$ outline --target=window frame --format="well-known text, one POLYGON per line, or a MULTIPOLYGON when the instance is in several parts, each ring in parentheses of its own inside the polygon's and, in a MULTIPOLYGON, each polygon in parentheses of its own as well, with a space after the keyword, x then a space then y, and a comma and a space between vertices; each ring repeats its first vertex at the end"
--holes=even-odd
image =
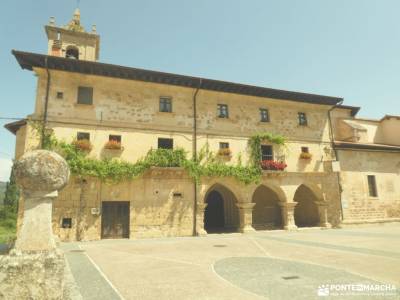
POLYGON ((230 149, 230 147, 229 142, 219 142, 219 149, 230 149))
POLYGON ((172 104, 172 97, 162 96, 159 99, 159 112, 168 113, 172 113, 173 109, 172 104))
POLYGON ((378 189, 376 180, 376 176, 374 175, 367 175, 368 193, 369 197, 373 198, 377 198, 378 196, 378 189))
POLYGON ((228 119, 229 117, 229 108, 227 104, 217 104, 217 114, 218 118, 224 119, 228 119))
POLYGON ((301 152, 304 153, 309 153, 309 147, 307 147, 303 146, 302 148, 301 146, 301 152))
POLYGON ((77 104, 82 105, 93 105, 93 99, 94 91, 93 87, 83 86, 78 86, 77 95, 77 104), (83 98, 87 97, 89 98, 85 99, 83 98), (85 94, 86 92, 86 96, 85 94))
POLYGON ((269 110, 267 108, 259 108, 260 116, 260 122, 267 123, 271 122, 270 121, 270 119, 269 110))
POLYGON ((274 160, 274 150, 272 145, 261 145, 260 149, 261 153, 261 159, 262 161, 267 160, 274 160), (263 148, 264 149, 270 149, 270 154, 264 154, 263 148))
POLYGON ((123 142, 122 141, 122 137, 123 136, 119 135, 110 134, 109 136, 109 140, 108 140, 109 142, 114 141, 118 142, 119 143, 123 142))
POLYGON ((174 142, 173 138, 158 138, 158 142, 157 147, 158 145, 157 149, 162 149, 173 150, 174 148, 174 142), (171 143, 170 146, 172 147, 165 147, 161 145, 163 142, 167 142, 167 141, 171 143))
POLYGON ((305 112, 298 112, 298 125, 301 126, 308 126, 308 122, 307 115, 305 112))
POLYGON ((90 133, 88 132, 77 132, 76 139, 78 141, 82 140, 86 140, 90 141, 90 133), (86 137, 83 137, 84 136, 86 137))

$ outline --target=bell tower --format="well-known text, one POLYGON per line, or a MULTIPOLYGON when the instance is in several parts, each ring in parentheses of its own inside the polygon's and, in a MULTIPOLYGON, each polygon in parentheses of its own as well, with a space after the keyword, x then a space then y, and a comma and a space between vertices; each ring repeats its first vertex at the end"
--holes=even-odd
POLYGON ((55 18, 51 16, 49 24, 44 27, 48 38, 48 55, 63 57, 71 59, 93 61, 97 61, 99 58, 99 54, 100 36, 97 34, 95 25, 92 26, 92 32, 86 32, 80 21, 80 11, 77 7, 71 20, 68 24, 62 27, 58 27, 55 22, 55 18))

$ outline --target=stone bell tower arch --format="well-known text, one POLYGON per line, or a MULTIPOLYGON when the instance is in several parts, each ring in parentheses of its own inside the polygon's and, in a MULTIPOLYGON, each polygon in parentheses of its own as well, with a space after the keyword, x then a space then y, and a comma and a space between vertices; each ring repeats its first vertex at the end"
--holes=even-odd
POLYGON ((51 17, 48 25, 45 26, 45 30, 48 38, 48 55, 62 57, 71 59, 91 61, 96 61, 99 59, 100 41, 100 37, 97 33, 95 24, 92 27, 92 31, 87 33, 81 22, 81 14, 78 7, 74 12, 73 16, 67 25, 61 27, 56 25, 55 18, 51 17))

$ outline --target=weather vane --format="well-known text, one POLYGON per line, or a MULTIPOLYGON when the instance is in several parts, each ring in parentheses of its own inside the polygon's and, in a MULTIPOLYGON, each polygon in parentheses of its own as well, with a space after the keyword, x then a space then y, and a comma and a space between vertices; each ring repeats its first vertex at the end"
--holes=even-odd
POLYGON ((77 0, 77 6, 79 9, 80 5, 80 0, 77 0))

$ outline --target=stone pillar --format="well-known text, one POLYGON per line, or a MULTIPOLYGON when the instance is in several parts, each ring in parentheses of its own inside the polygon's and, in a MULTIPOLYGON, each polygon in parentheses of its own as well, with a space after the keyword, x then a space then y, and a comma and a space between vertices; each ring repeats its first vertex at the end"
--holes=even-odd
POLYGON ((252 227, 252 214, 253 208, 255 205, 255 203, 236 203, 236 205, 239 209, 239 213, 240 223, 239 231, 242 233, 246 233, 253 232, 256 230, 252 227))
POLYGON ((294 212, 295 207, 297 204, 297 202, 286 202, 284 203, 280 203, 282 215, 283 227, 286 230, 296 230, 297 228, 296 223, 295 225, 294 212))
POLYGON ((197 224, 196 230, 196 234, 199 236, 206 236, 207 234, 207 233, 204 228, 204 213, 207 206, 207 203, 197 203, 196 226, 197 224))
POLYGON ((57 246, 52 230, 52 202, 57 196, 57 191, 67 184, 70 173, 66 161, 56 153, 44 150, 38 150, 25 153, 15 164, 15 171, 16 181, 21 189, 24 203, 23 208, 24 209, 22 226, 18 234, 15 246, 8 255, 2 257, 0 265, 0 298, 13 300, 20 299, 82 299, 74 282, 63 253, 57 246))
POLYGON ((328 221, 328 207, 327 203, 323 202, 317 202, 318 209, 319 215, 319 226, 325 228, 331 228, 331 224, 328 221))
POLYGON ((15 250, 20 251, 49 251, 57 248, 52 229, 52 202, 58 195, 57 191, 63 188, 67 184, 70 174, 68 166, 65 160, 56 153, 44 150, 38 150, 24 154, 19 161, 16 162, 15 169, 16 182, 20 187, 22 191, 24 202, 24 210, 22 226, 19 232, 15 246, 15 250))

